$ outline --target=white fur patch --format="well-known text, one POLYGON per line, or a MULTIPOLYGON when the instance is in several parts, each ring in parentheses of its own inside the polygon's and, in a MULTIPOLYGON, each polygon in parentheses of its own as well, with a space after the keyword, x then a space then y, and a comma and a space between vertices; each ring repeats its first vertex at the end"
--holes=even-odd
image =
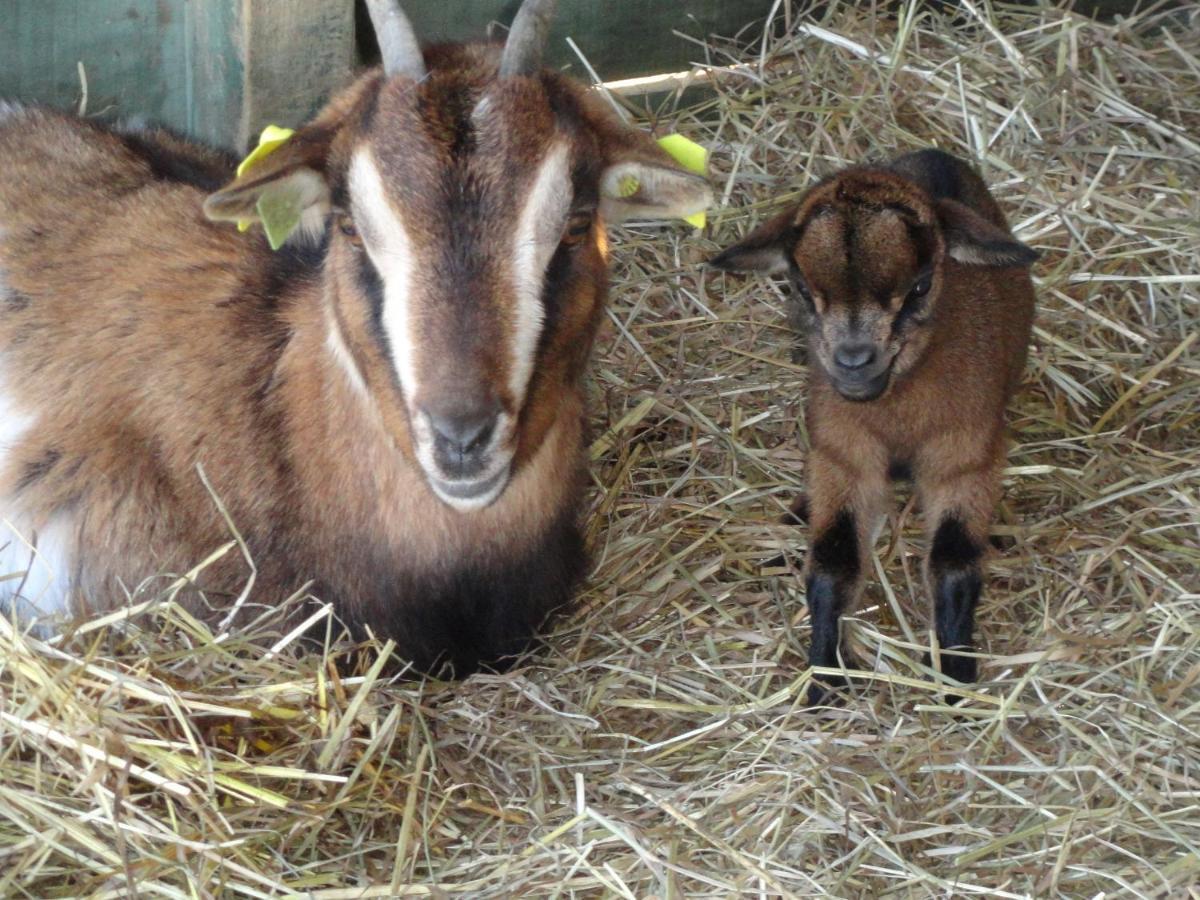
POLYGON ((326 221, 330 212, 329 189, 323 176, 309 168, 300 168, 287 179, 288 187, 298 192, 299 202, 302 210, 299 224, 289 237, 288 242, 316 244, 324 234, 326 227, 326 221))
MULTIPOLYGON (((13 609, 22 621, 68 613, 69 574, 75 555, 71 523, 64 517, 54 518, 41 529, 30 528, 26 519, 13 509, 10 501, 0 505, 0 610, 7 614, 13 609)), ((8 468, 13 452, 32 427, 36 417, 20 407, 7 387, 7 380, 0 365, 0 474, 8 468)), ((3 272, 0 270, 0 292, 3 292, 3 272)))
MULTIPOLYGON (((41 529, 33 529, 12 505, 11 498, 0 500, 0 613, 16 616, 17 620, 26 623, 69 614, 70 573, 77 557, 73 522, 65 516, 55 516, 41 529)), ((33 427, 37 417, 17 401, 3 364, 0 359, 0 477, 8 471, 15 450, 33 427)), ((19 105, 0 102, 0 122, 23 111, 19 105)), ((5 272, 0 268, 0 298, 7 290, 5 272)), ((5 230, 0 227, 0 241, 5 237, 5 230)))
POLYGON ((0 521, 0 580, 0 610, 7 614, 14 613, 18 621, 29 622, 68 615, 70 611, 69 601, 70 575, 77 554, 73 522, 64 515, 54 517, 43 529, 33 530, 21 527, 6 519, 0 521))
MULTIPOLYGON (((0 472, 4 471, 14 448, 24 437, 34 422, 35 417, 19 406, 8 389, 8 384, 4 374, 2 365, 0 365, 0 472)), ((4 289, 3 271, 0 270, 0 294, 4 289)))
POLYGON ((510 348, 509 389, 513 397, 522 402, 530 379, 544 322, 544 311, 541 298, 547 267, 559 243, 572 200, 568 146, 558 142, 543 160, 520 213, 514 238, 512 271, 514 292, 516 297, 515 320, 510 348))

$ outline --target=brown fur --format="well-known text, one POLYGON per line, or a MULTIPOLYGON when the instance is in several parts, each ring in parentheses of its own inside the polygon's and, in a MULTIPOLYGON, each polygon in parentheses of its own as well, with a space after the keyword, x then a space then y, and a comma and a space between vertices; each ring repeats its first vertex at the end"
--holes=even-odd
MULTIPOLYGON (((933 150, 901 157, 887 168, 852 167, 812 188, 799 204, 719 256, 714 263, 727 268, 789 271, 802 298, 810 298, 809 340, 814 369, 806 415, 810 440, 807 515, 812 537, 805 575, 814 624, 813 665, 837 666, 837 618, 855 603, 870 563, 871 545, 891 495, 889 471, 910 470, 924 510, 931 547, 928 569, 937 604, 938 634, 944 649, 969 647, 982 555, 999 489, 999 473, 1005 457, 1004 410, 1024 368, 1034 309, 1033 287, 1025 269, 1033 254, 1012 238, 1002 214, 981 180, 966 164, 933 150), (860 384, 835 361, 835 350, 849 342, 872 346, 886 383, 878 395, 852 399, 860 384), (924 297, 909 293, 924 274, 930 278, 924 297)), ((974 660, 947 654, 941 660, 946 671, 964 680, 974 679, 974 660)))
MULTIPOLYGON (((567 602, 584 564, 577 518, 583 484, 583 376, 607 289, 599 180, 607 167, 632 160, 656 169, 685 195, 693 183, 648 138, 613 121, 588 92, 553 72, 497 81, 495 48, 468 45, 428 51, 429 77, 419 83, 367 73, 270 157, 236 180, 222 156, 156 131, 125 136, 49 110, 27 109, 0 121, 0 356, 4 390, 14 410, 34 422, 0 462, 0 497, 33 539, 53 521, 68 521, 74 611, 106 610, 155 572, 185 570, 230 538, 230 531, 196 472, 201 465, 254 556, 258 581, 243 618, 277 603, 307 582, 356 629, 398 639, 400 652, 425 668, 449 660, 459 674, 518 650, 549 612, 567 602), (429 397, 407 397, 382 343, 364 282, 364 238, 350 226, 346 174, 353 153, 369 146, 388 187, 390 203, 417 227, 419 269, 410 293, 433 364, 421 383, 451 399, 487 391, 516 419, 512 476, 497 500, 467 513, 434 496, 414 455, 411 415, 429 397), (526 397, 511 396, 503 353, 516 301, 508 285, 513 222, 536 163, 550 138, 569 141, 576 205, 596 214, 586 238, 556 250, 546 282, 547 321, 526 397), (307 171, 327 189, 310 209, 323 234, 317 247, 271 251, 261 236, 209 221, 203 210, 214 172, 231 184, 208 199, 208 214, 221 218, 251 217, 257 192, 307 171), (331 332, 340 335, 367 389, 365 399, 328 349, 331 332), (485 93, 502 128, 476 129, 465 119, 485 93)), ((237 553, 204 570, 188 605, 210 621, 220 621, 250 573, 237 553)))

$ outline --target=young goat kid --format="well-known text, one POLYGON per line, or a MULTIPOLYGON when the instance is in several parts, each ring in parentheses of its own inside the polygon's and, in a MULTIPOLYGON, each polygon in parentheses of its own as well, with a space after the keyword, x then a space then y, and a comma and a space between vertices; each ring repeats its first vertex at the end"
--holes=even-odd
MULTIPOLYGON (((931 538, 926 570, 935 602, 936 635, 941 651, 971 650, 974 614, 983 583, 981 565, 1005 456, 1004 411, 1024 369, 1034 310, 1034 295, 1027 269, 1037 254, 1013 238, 1002 213, 978 173, 956 157, 931 149, 903 155, 885 167, 852 167, 814 186, 799 203, 715 258, 712 265, 729 270, 787 274, 807 311, 809 354, 813 370, 806 416, 810 442, 807 511, 811 535, 805 582, 813 632, 809 662, 814 666, 838 666, 839 619, 856 601, 890 494, 890 478, 913 477, 931 538)), ((941 670, 962 682, 976 679, 975 659, 944 652, 941 670)), ((827 690, 815 683, 809 700, 821 703, 827 690)), ((835 688, 843 680, 825 678, 835 688)))
MULTIPOLYGON (((397 639, 399 652, 425 670, 448 664, 457 675, 520 650, 550 612, 568 602, 584 563, 578 518, 583 486, 584 374, 608 283, 604 226, 633 216, 671 218, 705 209, 712 195, 706 181, 676 165, 651 138, 614 120, 597 96, 539 63, 553 2, 527 0, 504 46, 445 46, 422 53, 400 8, 371 0, 385 65, 358 80, 282 146, 234 179, 229 160, 157 131, 124 133, 51 111, 0 105, 0 492, 4 529, 0 565, 0 606, 34 614, 96 612, 115 606, 149 574, 191 567, 229 538, 229 528, 197 473, 201 465, 258 567, 242 620, 309 583, 355 630, 397 639), (240 234, 228 224, 274 206, 296 210, 310 240, 273 253, 260 233, 240 234)), ((224 621, 247 582, 247 565, 230 553, 200 573, 190 606, 215 624, 224 621)))

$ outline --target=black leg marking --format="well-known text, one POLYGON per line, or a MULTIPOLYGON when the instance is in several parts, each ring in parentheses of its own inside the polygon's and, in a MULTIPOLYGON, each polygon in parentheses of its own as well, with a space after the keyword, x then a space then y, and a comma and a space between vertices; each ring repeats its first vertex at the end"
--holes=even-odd
MULTIPOLYGON (((942 521, 935 534, 930 554, 930 571, 935 597, 935 619, 938 642, 942 649, 971 649, 975 612, 982 588, 982 575, 980 565, 981 548, 970 537, 959 519, 947 518, 942 521)), ((977 672, 976 659, 951 655, 942 656, 942 671, 959 682, 974 682, 977 672)))
POLYGON ((809 576, 805 585, 812 627, 812 634, 809 657, 811 666, 837 666, 838 622, 844 602, 837 581, 829 574, 817 572, 809 576))
POLYGON ((857 577, 859 565, 858 544, 854 514, 848 510, 843 510, 829 527, 817 537, 813 547, 814 567, 815 571, 824 571, 844 579, 852 580, 857 577))
MULTIPOLYGON (((851 596, 858 575, 859 563, 858 544, 854 514, 844 509, 829 527, 818 536, 812 547, 812 567, 806 583, 806 592, 813 632, 809 660, 811 666, 834 667, 838 666, 839 621, 851 596)), ((840 687, 846 682, 840 677, 822 676, 822 683, 813 683, 809 693, 809 702, 814 704, 824 702, 829 687, 840 687)))

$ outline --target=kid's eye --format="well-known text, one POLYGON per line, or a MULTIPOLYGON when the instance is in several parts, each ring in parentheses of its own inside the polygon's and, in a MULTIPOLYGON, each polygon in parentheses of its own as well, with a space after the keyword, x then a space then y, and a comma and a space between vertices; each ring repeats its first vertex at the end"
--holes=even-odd
POLYGON ((918 299, 926 295, 930 289, 932 278, 931 274, 927 274, 920 277, 913 285, 908 294, 908 299, 918 299))

